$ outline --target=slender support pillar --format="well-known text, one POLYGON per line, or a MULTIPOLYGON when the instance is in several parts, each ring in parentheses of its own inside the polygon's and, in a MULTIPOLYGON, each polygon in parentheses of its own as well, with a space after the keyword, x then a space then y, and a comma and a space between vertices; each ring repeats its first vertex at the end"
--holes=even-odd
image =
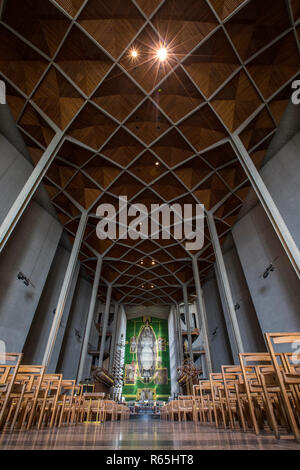
POLYGON ((115 306, 113 323, 112 330, 112 336, 110 352, 109 365, 109 374, 110 372, 111 374, 114 361, 115 350, 117 338, 118 315, 119 313, 119 305, 120 304, 116 303, 115 306))
POLYGON ((176 339, 178 343, 178 363, 180 366, 183 362, 183 353, 182 334, 180 321, 180 317, 179 308, 178 304, 174 304, 174 312, 176 328, 176 339))
POLYGON ((171 307, 171 311, 173 314, 173 320, 174 336, 176 344, 176 367, 177 367, 181 364, 180 351, 180 347, 178 330, 177 315, 176 308, 176 304, 175 304, 171 307))
POLYGON ((36 191, 47 171, 57 154, 62 144, 63 134, 62 132, 57 132, 36 166, 33 170, 27 181, 7 214, 0 227, 0 253, 2 252, 6 244, 16 225, 21 217, 36 191))
POLYGON ((55 314, 46 347, 42 364, 47 367, 50 363, 51 356, 53 351, 56 339, 66 303, 76 265, 81 244, 85 231, 88 215, 85 211, 81 217, 72 249, 66 272, 64 280, 62 286, 55 314))
MULTIPOLYGON (((183 360, 182 362, 180 347, 181 349, 182 345, 179 338, 178 321, 177 304, 174 304, 172 308, 173 310, 173 316, 174 330, 174 334, 176 353, 176 376, 175 374, 176 379, 176 383, 174 387, 174 391, 175 395, 178 395, 180 391, 179 385, 177 381, 177 371, 178 367, 182 364, 183 360)), ((181 339, 182 341, 182 336, 181 339)))
POLYGON ((189 359, 193 362, 192 340, 191 334, 190 317, 190 316, 188 300, 187 289, 186 285, 183 285, 183 291, 184 303, 186 322, 187 327, 188 343, 188 347, 189 359))
POLYGON ((207 372, 206 371, 206 366, 205 355, 203 354, 201 354, 201 360, 202 376, 203 378, 208 376, 207 372))
POLYGON ((177 303, 175 307, 175 312, 177 328, 178 339, 179 349, 179 362, 180 366, 182 364, 184 360, 183 347, 182 335, 181 322, 179 307, 179 306, 177 303))
POLYGON ((110 305, 111 302, 112 284, 109 284, 107 291, 106 303, 104 317, 102 327, 102 334, 100 348, 99 358, 98 363, 98 367, 102 368, 103 362, 104 352, 106 339, 106 335, 109 317, 110 305))
POLYGON ((300 277, 300 252, 291 234, 280 213, 263 180, 256 168, 243 143, 238 135, 233 134, 232 139, 237 155, 263 207, 274 228, 281 243, 286 252, 299 279, 300 277))
MULTIPOLYGON (((115 353, 116 351, 117 344, 120 342, 120 330, 121 324, 122 308, 122 304, 119 304, 118 311, 118 313, 116 325, 116 329, 115 346, 115 353)), ((113 363, 114 365, 114 360, 113 363)))
POLYGON ((206 310, 202 291, 200 281, 200 277, 199 275, 197 259, 193 256, 192 262, 194 278, 196 290, 197 297, 196 298, 196 305, 197 309, 198 317, 200 321, 203 334, 204 347, 205 353, 205 357, 207 369, 207 374, 212 373, 212 365, 210 349, 209 341, 208 336, 208 326, 207 321, 206 310))
POLYGON ((208 225, 215 254, 216 258, 216 263, 219 274, 219 277, 221 282, 227 309, 228 314, 231 321, 232 328, 238 352, 239 353, 243 353, 244 349, 239 327, 237 319, 232 296, 229 282, 221 248, 215 224, 214 218, 212 214, 208 214, 207 217, 208 225))
POLYGON ((80 362, 77 381, 79 382, 84 379, 83 375, 84 367, 88 351, 88 346, 90 337, 91 329, 92 324, 94 316, 98 290, 101 275, 102 267, 102 260, 103 262, 102 256, 99 256, 97 262, 92 292, 89 309, 85 332, 83 344, 81 353, 80 362))

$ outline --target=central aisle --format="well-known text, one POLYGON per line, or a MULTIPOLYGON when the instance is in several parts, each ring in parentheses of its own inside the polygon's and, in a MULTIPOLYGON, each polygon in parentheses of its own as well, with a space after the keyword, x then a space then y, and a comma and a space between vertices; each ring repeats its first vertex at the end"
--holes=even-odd
POLYGON ((204 450, 215 449, 236 450, 240 449, 247 450, 300 450, 300 445, 295 442, 291 436, 283 436, 279 442, 270 433, 258 437, 251 433, 232 432, 224 430, 217 430, 212 426, 196 425, 192 422, 182 423, 161 421, 148 415, 143 415, 125 422, 108 422, 100 425, 86 424, 50 430, 19 432, 11 434, 1 434, 0 439, 0 450, 7 450, 15 449, 22 450, 42 450, 46 449, 61 450, 180 450, 204 450))

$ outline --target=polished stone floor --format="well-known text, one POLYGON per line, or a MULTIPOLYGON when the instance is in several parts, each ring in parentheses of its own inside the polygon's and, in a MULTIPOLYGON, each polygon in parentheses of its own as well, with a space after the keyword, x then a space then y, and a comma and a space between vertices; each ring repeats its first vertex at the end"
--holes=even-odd
POLYGON ((59 429, 8 433, 3 432, 0 436, 0 450, 124 450, 209 450, 213 449, 236 450, 300 450, 300 445, 295 442, 292 436, 284 435, 280 440, 276 440, 270 432, 257 437, 252 433, 232 432, 225 430, 216 430, 213 426, 205 425, 196 425, 192 422, 182 423, 171 423, 145 416, 138 419, 121 422, 108 422, 104 424, 85 424, 67 427, 63 427, 59 429))

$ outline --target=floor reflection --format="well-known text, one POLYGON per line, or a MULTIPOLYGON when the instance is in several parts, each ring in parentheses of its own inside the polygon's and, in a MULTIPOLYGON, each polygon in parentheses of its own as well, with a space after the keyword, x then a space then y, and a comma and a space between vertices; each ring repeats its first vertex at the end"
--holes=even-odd
POLYGON ((87 424, 65 427, 59 429, 8 433, 4 432, 0 435, 0 450, 30 450, 51 449, 62 450, 67 449, 82 450, 86 449, 97 450, 171 450, 216 449, 237 450, 241 449, 258 450, 286 450, 293 449, 300 450, 300 445, 295 442, 292 436, 284 435, 278 442, 270 432, 256 437, 253 433, 232 432, 225 430, 216 430, 213 426, 205 425, 196 425, 190 422, 184 423, 173 423, 153 419, 149 416, 144 416, 138 419, 122 422, 109 422, 99 425, 87 424))

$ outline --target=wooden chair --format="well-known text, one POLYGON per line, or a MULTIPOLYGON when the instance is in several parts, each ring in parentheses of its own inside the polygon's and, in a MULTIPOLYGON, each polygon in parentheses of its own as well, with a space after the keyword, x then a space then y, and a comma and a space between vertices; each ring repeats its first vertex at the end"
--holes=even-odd
POLYGON ((192 389, 193 391, 193 419, 194 423, 202 422, 202 412, 200 390, 200 385, 198 384, 194 384, 192 389))
POLYGON ((256 434, 259 434, 259 424, 257 420, 257 412, 255 412, 255 405, 261 400, 263 403, 263 408, 265 411, 267 420, 276 437, 279 438, 279 430, 276 415, 281 416, 281 420, 285 418, 282 417, 281 405, 280 390, 275 380, 274 370, 270 354, 266 353, 245 353, 239 355, 243 374, 248 403, 252 424, 256 434))
MULTIPOLYGON (((256 367, 258 379, 261 384, 263 392, 265 404, 266 417, 270 427, 273 431, 277 439, 281 438, 280 437, 280 427, 286 428, 287 432, 290 432, 290 427, 288 419, 286 414, 282 397, 280 389, 273 366, 264 366, 260 365, 256 367)), ((255 386, 256 388, 259 386, 255 386)))
POLYGON ((44 366, 30 366, 20 365, 18 369, 10 395, 9 402, 9 412, 7 418, 7 425, 10 425, 10 429, 12 432, 18 422, 18 427, 22 428, 26 424, 27 429, 30 429, 35 413, 39 395, 42 382, 44 376, 45 368, 44 366))
POLYGON ((0 353, 0 430, 6 421, 7 414, 8 410, 8 404, 10 399, 10 395, 13 387, 18 370, 22 360, 23 354, 15 353, 0 353))
POLYGON ((37 425, 38 429, 40 429, 42 425, 53 427, 55 423, 59 398, 60 395, 63 376, 62 374, 45 374, 42 384, 38 402, 37 409, 38 418, 37 425))
POLYGON ((83 407, 83 417, 82 419, 86 422, 94 422, 98 423, 104 421, 104 403, 105 393, 84 393, 83 396, 84 400, 83 407))
MULTIPOLYGON (((300 366, 300 352, 290 352, 288 353, 283 353, 282 356, 283 366, 285 370, 286 374, 291 374, 291 376, 286 375, 287 382, 291 382, 291 377, 293 383, 290 383, 291 391, 293 395, 295 406, 297 410, 298 418, 300 417, 300 386, 299 382, 300 366)), ((300 343, 299 346, 300 348, 300 343)))
POLYGON ((225 412, 226 406, 225 399, 226 401, 224 383, 222 374, 218 373, 211 373, 210 376, 211 393, 213 410, 214 414, 215 424, 218 429, 220 420, 222 420, 224 428, 226 428, 226 419, 225 412))
POLYGON ((193 396, 179 396, 178 399, 178 411, 179 421, 187 421, 188 417, 193 417, 193 396))
MULTIPOLYGON (((289 424, 297 442, 300 442, 300 429, 299 420, 297 412, 297 406, 294 401, 295 397, 292 390, 299 389, 300 381, 300 372, 297 372, 297 369, 291 371, 282 355, 276 355, 275 349, 276 345, 285 345, 289 350, 284 352, 288 353, 292 352, 292 348, 295 343, 300 343, 300 332, 294 332, 290 333, 266 333, 265 336, 268 348, 271 358, 276 376, 277 381, 280 388, 282 398, 289 424)), ((300 355, 295 352, 295 357, 298 361, 300 355)))
POLYGON ((200 406, 200 417, 202 421, 200 422, 204 422, 213 423, 213 408, 212 393, 210 380, 200 380, 199 382, 200 406))
POLYGON ((178 421, 180 421, 179 402, 179 400, 172 400, 168 405, 168 416, 171 421, 175 421, 176 417, 178 421))
POLYGON ((75 417, 75 380, 62 380, 61 386, 61 390, 59 398, 57 402, 57 409, 54 423, 55 422, 60 428, 62 424, 73 424, 75 417))
POLYGON ((104 404, 103 413, 103 421, 107 421, 109 416, 111 421, 115 421, 117 419, 116 412, 116 404, 114 401, 110 400, 104 400, 103 406, 104 404))
POLYGON ((171 410, 172 402, 169 402, 162 406, 160 412, 160 416, 162 420, 171 420, 171 410))
POLYGON ((83 385, 77 385, 75 386, 74 397, 74 419, 75 423, 82 423, 83 421, 83 412, 84 404, 83 389, 83 385))
POLYGON ((235 423, 238 421, 241 427, 245 432, 246 429, 245 424, 245 420, 242 403, 241 394, 243 392, 243 388, 242 371, 240 366, 230 366, 222 366, 222 376, 223 380, 225 397, 227 406, 227 411, 229 419, 229 423, 232 430, 236 429, 235 428, 235 423))
POLYGON ((129 418, 129 414, 128 412, 130 411, 128 407, 124 404, 115 404, 116 412, 116 419, 122 421, 123 421, 129 418))

